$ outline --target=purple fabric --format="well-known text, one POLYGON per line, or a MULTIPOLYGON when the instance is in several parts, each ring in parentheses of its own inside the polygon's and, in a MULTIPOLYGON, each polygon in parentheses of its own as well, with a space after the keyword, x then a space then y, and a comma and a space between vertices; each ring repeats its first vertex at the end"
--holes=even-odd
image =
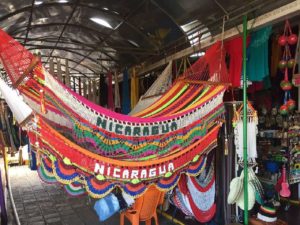
POLYGON ((1 169, 0 172, 0 199, 1 215, 1 225, 7 225, 8 221, 6 209, 5 204, 4 193, 3 188, 6 188, 4 187, 3 186, 2 182, 1 169))

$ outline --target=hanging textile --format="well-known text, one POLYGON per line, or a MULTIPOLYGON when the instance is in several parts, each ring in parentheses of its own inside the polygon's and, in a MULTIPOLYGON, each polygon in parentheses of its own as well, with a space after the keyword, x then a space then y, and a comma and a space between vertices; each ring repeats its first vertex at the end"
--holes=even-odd
MULTIPOLYGON (((248 128, 247 137, 247 145, 248 157, 248 161, 253 162, 255 162, 255 158, 257 158, 257 151, 256 136, 258 132, 257 126, 258 124, 258 119, 256 110, 254 109, 252 105, 248 102, 247 124, 247 130, 248 128)), ((235 136, 235 141, 236 151, 239 158, 239 159, 243 160, 243 117, 242 113, 243 105, 241 105, 239 109, 235 112, 235 115, 233 119, 234 132, 235 136)))
POLYGON ((0 90, 2 97, 4 97, 5 100, 12 111, 18 123, 21 124, 27 120, 31 117, 33 112, 31 108, 22 100, 21 96, 17 94, 17 92, 9 87, 4 81, 5 80, 0 79, 0 90))
POLYGON ((128 71, 126 67, 123 73, 123 77, 122 90, 122 108, 121 110, 122 114, 128 114, 130 111, 130 105, 129 90, 128 75, 128 71))
POLYGON ((63 82, 63 75, 62 74, 61 63, 59 59, 57 62, 57 79, 61 82, 63 82))
POLYGON ((86 97, 86 88, 87 90, 86 83, 86 78, 82 78, 81 82, 82 80, 82 95, 85 99, 86 97))
POLYGON ((49 63, 49 70, 50 74, 54 75, 54 65, 53 58, 50 58, 49 63))
POLYGON ((214 164, 212 156, 209 161, 207 156, 205 156, 204 162, 201 166, 200 173, 198 177, 194 177, 183 175, 181 175, 177 188, 173 197, 173 203, 186 215, 195 217, 196 220, 202 223, 210 222, 214 216, 216 212, 215 195, 215 183, 214 164))
POLYGON ((87 91, 88 89, 88 100, 91 101, 93 100, 93 95, 92 84, 91 79, 88 79, 88 86, 87 91))
POLYGON ((119 85, 118 77, 116 71, 114 74, 115 85, 114 88, 115 86, 114 93, 114 104, 116 109, 118 109, 118 112, 121 108, 121 102, 120 98, 119 85))
MULTIPOLYGON (((227 76, 226 67, 220 68, 220 43, 216 43, 205 56, 201 57, 191 68, 192 73, 185 74, 155 103, 142 112, 140 117, 131 117, 115 113, 86 100, 58 81, 46 71, 40 62, 31 70, 24 81, 24 76, 15 67, 19 62, 13 64, 11 58, 4 57, 14 50, 16 55, 21 52, 25 52, 26 60, 31 61, 32 57, 25 48, 6 34, 0 31, 0 56, 6 70, 14 84, 37 114, 34 127, 29 132, 30 141, 37 144, 36 148, 38 152, 39 172, 45 179, 63 184, 72 193, 88 193, 95 198, 102 198, 116 188, 120 188, 132 197, 140 196, 150 185, 155 185, 160 189, 166 191, 175 188, 181 174, 196 176, 201 168, 203 161, 202 155, 216 146, 218 133, 220 125, 220 118, 224 115, 223 98, 226 87, 222 84, 227 76), (39 114, 39 100, 41 87, 45 90, 45 106, 47 110, 46 114, 39 114), (219 85, 207 85, 195 81, 213 81, 217 81, 219 85)), ((196 213, 200 212, 196 208, 196 213)))
POLYGON ((100 105, 104 107, 107 107, 107 88, 106 79, 104 74, 101 74, 100 77, 100 87, 99 91, 100 97, 100 105))
POLYGON ((141 111, 146 108, 159 99, 166 90, 171 86, 172 80, 172 61, 170 61, 166 68, 163 71, 154 82, 144 95, 140 97, 139 101, 135 106, 130 113, 130 115, 132 115, 141 111))
POLYGON ((271 57, 270 64, 271 62, 270 69, 270 75, 271 77, 275 77, 277 74, 278 68, 278 64, 281 58, 282 52, 281 46, 279 44, 278 46, 278 41, 279 35, 277 34, 272 36, 271 53, 271 57))
POLYGON ((139 80, 137 76, 136 77, 136 72, 135 68, 132 69, 131 82, 131 109, 133 109, 136 105, 138 101, 139 95, 139 80))
POLYGON ((78 90, 79 92, 78 93, 81 97, 82 95, 82 86, 81 77, 79 77, 78 80, 78 84, 79 88, 78 90))
POLYGON ((97 88, 96 79, 94 79, 92 80, 93 94, 93 101, 96 105, 97 103, 97 95, 98 91, 97 88))
MULTIPOLYGON (((230 40, 225 42, 224 45, 225 49, 229 56, 230 57, 229 72, 230 81, 232 85, 232 87, 240 87, 241 85, 242 64, 242 38, 240 37, 230 40)), ((247 41, 248 43, 249 41, 249 37, 247 41)))
POLYGON ((269 76, 269 46, 268 42, 272 29, 271 25, 266 27, 252 33, 251 36, 251 41, 248 48, 247 49, 248 58, 247 63, 247 71, 248 79, 251 81, 261 81, 267 76, 269 76))
POLYGON ((107 77, 108 75, 108 109, 112 110, 113 111, 114 111, 114 107, 113 94, 112 77, 112 72, 108 72, 107 77))
POLYGON ((71 87, 71 82, 69 70, 69 64, 67 59, 66 58, 65 65, 65 82, 66 86, 71 87))

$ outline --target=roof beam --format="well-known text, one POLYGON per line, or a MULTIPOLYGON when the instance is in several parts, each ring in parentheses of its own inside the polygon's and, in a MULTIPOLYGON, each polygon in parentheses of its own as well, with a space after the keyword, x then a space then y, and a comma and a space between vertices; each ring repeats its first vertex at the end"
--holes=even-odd
MULTIPOLYGON (((108 34, 103 39, 99 45, 98 43, 98 47, 102 47, 107 39, 109 39, 113 33, 117 31, 125 22, 126 24, 126 22, 139 8, 148 0, 143 0, 143 1, 139 3, 139 5, 125 16, 120 24, 108 34)), ((86 56, 87 57, 93 53, 94 52, 93 50, 89 52, 86 56)), ((84 56, 79 63, 81 63, 85 58, 84 56)), ((74 66, 74 67, 75 68, 77 65, 74 66)))
MULTIPOLYGON (((28 49, 54 49, 67 51, 76 54, 78 54, 77 50, 78 51, 90 51, 90 49, 85 49, 72 47, 56 46, 47 45, 29 44, 29 43, 24 46, 28 46, 28 49)), ((106 58, 101 58, 102 61, 116 61, 106 58)), ((98 61, 92 58, 88 57, 87 59, 88 59, 96 63, 98 63, 98 61)), ((80 56, 84 56, 84 54, 80 53, 79 52, 80 56)), ((105 69, 107 69, 106 66, 105 69)))
MULTIPOLYGON (((70 61, 71 62, 76 63, 78 62, 73 59, 66 57, 59 56, 55 56, 51 58, 64 59, 64 60, 66 59, 70 61)), ((87 69, 93 73, 97 74, 98 73, 91 68, 85 65, 80 64, 80 66, 86 69, 87 69)), ((42 60, 43 57, 46 58, 49 56, 47 55, 41 55, 41 61, 45 64, 46 64, 46 61, 44 60, 42 60)), ((78 69, 73 69, 73 70, 77 71, 81 71, 78 69)), ((87 76, 86 76, 87 78, 89 77, 87 76)), ((82 71, 81 73, 83 74, 82 71)))
MULTIPOLYGON (((67 5, 71 6, 74 4, 71 2, 62 3, 58 2, 48 2, 50 3, 45 3, 38 5, 34 5, 34 8, 38 9, 36 10, 41 10, 44 8, 56 6, 60 7, 63 5, 67 5)), ((21 13, 26 12, 31 10, 32 6, 30 5, 16 10, 5 15, 1 17, 0 18, 0 22, 13 16, 21 13)), ((116 14, 110 11, 104 10, 100 8, 95 8, 91 6, 80 3, 78 3, 78 6, 92 9, 100 11, 103 13, 108 14, 113 17, 118 18, 120 17, 116 15, 116 14)))
POLYGON ((30 14, 27 26, 25 38, 24 43, 25 45, 26 43, 28 36, 31 25, 33 12, 35 0, 32 0, 31 8, 30 13, 30 14))
MULTIPOLYGON (((148 49, 143 49, 135 48, 120 46, 112 46, 114 47, 105 46, 100 48, 97 44, 91 44, 79 42, 80 41, 70 39, 70 41, 63 41, 61 40, 59 44, 71 44, 86 47, 84 48, 80 48, 80 50, 83 50, 88 51, 93 50, 101 52, 112 53, 130 53, 148 55, 159 55, 158 52, 148 49), (110 49, 115 49, 113 50, 108 50, 110 49)), ((52 40, 45 38, 27 38, 27 42, 36 41, 55 43, 56 41, 57 40, 52 40)), ((17 40, 24 40, 24 37, 13 37, 17 40)), ((113 61, 120 61, 115 59, 114 59, 113 61)), ((50 27, 50 24, 46 24, 49 25, 50 27)))
MULTIPOLYGON (((74 14, 77 9, 78 5, 80 1, 81 0, 76 0, 76 3, 75 1, 74 6, 71 13, 70 14, 67 20, 63 26, 62 30, 55 44, 55 48, 56 47, 60 40, 63 35, 64 32, 66 28, 68 23, 69 23, 72 18, 74 14)), ((53 48, 47 60, 47 63, 51 57, 53 53, 54 49, 53 48)))
MULTIPOLYGON (((262 15, 258 17, 248 21, 248 27, 252 27, 252 29, 256 29, 261 27, 293 16, 300 12, 300 0, 296 0, 293 2, 285 5, 262 15)), ((218 35, 202 40, 199 45, 192 46, 184 49, 174 54, 168 56, 162 59, 155 63, 151 64, 143 63, 144 65, 137 73, 141 75, 155 69, 168 63, 169 61, 179 59, 185 56, 187 56, 205 49, 214 44, 217 40, 221 40, 222 36, 222 33, 219 33, 218 35)), ((224 36, 224 40, 232 38, 239 35, 239 30, 242 30, 242 24, 238 25, 238 26, 225 31, 224 36)))
MULTIPOLYGON (((79 51, 73 51, 62 47, 56 46, 58 47, 52 46, 37 46, 35 47, 31 47, 27 49, 29 50, 42 49, 46 49, 59 50, 68 52, 78 55, 82 57, 86 56, 85 55, 78 52, 79 51)), ((108 71, 108 68, 102 65, 98 64, 98 61, 90 57, 87 57, 85 58, 95 63, 100 66, 107 71, 108 71)), ((53 57, 57 57, 55 56, 50 56, 53 57)), ((48 63, 48 60, 45 62, 48 63)), ((48 57, 49 59, 49 56, 48 57)))

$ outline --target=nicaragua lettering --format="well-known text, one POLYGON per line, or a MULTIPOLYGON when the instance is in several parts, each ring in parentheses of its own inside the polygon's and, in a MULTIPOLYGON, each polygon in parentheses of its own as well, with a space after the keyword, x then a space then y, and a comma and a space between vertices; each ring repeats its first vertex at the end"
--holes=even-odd
POLYGON ((120 168, 114 167, 115 168, 107 167, 99 163, 95 163, 95 166, 94 171, 96 174, 100 174, 105 176, 124 179, 143 179, 155 177, 160 176, 162 176, 168 172, 170 172, 174 171, 174 164, 171 162, 167 164, 159 165, 158 167, 146 168, 138 170, 138 169, 129 170, 127 169, 121 170, 120 168))
POLYGON ((116 132, 114 133, 119 134, 127 136, 143 136, 158 135, 166 133, 177 130, 178 126, 176 122, 172 121, 168 123, 163 123, 158 125, 140 126, 134 126, 124 125, 119 123, 115 123, 106 119, 99 117, 97 119, 97 126, 101 127, 101 128, 111 132, 116 132))

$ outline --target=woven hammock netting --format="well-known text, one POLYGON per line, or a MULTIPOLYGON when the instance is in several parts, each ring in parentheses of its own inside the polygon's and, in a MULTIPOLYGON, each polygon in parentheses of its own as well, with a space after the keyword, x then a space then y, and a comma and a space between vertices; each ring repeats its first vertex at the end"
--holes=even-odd
POLYGON ((199 59, 183 74, 172 85, 157 101, 143 110, 132 116, 122 115, 108 110, 87 100, 60 82, 46 70, 38 59, 18 42, 1 30, 0 35, 0 59, 14 87, 18 89, 26 103, 34 110, 36 126, 28 131, 30 140, 37 152, 39 173, 42 179, 48 182, 58 182, 63 183, 68 191, 74 194, 87 193, 96 198, 100 198, 111 192, 115 187, 119 187, 128 194, 135 197, 140 195, 152 184, 165 191, 173 188, 177 185, 180 175, 184 173, 189 176, 197 176, 203 166, 203 156, 216 146, 216 140, 221 118, 224 112, 223 101, 223 95, 229 80, 224 58, 224 54, 221 48, 222 44, 218 42, 206 51, 206 55, 199 59))

